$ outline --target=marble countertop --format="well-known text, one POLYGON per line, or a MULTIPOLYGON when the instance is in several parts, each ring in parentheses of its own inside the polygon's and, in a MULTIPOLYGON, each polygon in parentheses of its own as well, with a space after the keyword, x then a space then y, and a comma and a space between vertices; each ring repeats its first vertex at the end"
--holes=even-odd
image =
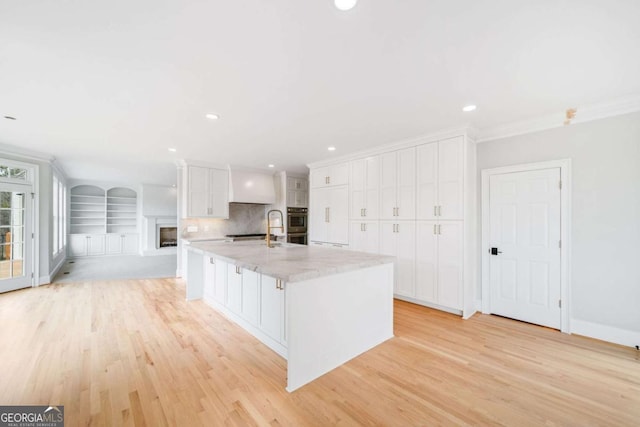
POLYGON ((191 237, 187 238, 183 237, 180 239, 190 244, 191 243, 197 242, 214 241, 227 241, 231 240, 230 238, 223 236, 219 237, 191 237))
POLYGON ((189 248, 223 260, 244 268, 276 278, 288 283, 306 280, 348 271, 356 270, 372 266, 394 262, 395 258, 391 256, 372 254, 341 249, 301 245, 285 243, 279 243, 273 248, 267 248, 265 241, 239 241, 235 242, 192 242, 189 248))

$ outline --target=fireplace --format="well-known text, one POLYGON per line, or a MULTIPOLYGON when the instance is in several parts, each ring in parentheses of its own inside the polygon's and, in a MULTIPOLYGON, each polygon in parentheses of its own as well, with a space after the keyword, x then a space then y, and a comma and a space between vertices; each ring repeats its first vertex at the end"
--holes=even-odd
POLYGON ((166 226, 158 225, 157 233, 158 239, 158 248, 175 247, 177 246, 177 226, 166 226))

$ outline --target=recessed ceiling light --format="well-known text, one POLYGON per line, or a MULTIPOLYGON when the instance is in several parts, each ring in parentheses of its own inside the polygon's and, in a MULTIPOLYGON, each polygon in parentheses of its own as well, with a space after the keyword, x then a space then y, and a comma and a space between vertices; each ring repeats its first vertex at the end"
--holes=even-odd
POLYGON ((336 147, 334 146, 330 146, 326 149, 328 149, 328 151, 335 151, 336 149, 336 147))
POLYGON ((273 164, 269 164, 268 166, 269 168, 273 168, 276 166, 273 164))
POLYGON ((351 9, 356 6, 357 0, 334 0, 335 5, 339 10, 346 11, 351 9))
POLYGON ((175 152, 173 153, 177 152, 177 149, 175 148, 168 148, 169 153, 170 152, 175 152))
POLYGON ((205 116, 206 118, 211 120, 215 120, 219 119, 219 116, 217 114, 211 113, 207 113, 205 116))
POLYGON ((461 109, 465 112, 470 112, 476 110, 476 105, 468 105, 462 108, 464 109, 461 109))
POLYGON ((11 116, 4 116, 5 119, 12 120, 17 120, 15 117, 11 116))

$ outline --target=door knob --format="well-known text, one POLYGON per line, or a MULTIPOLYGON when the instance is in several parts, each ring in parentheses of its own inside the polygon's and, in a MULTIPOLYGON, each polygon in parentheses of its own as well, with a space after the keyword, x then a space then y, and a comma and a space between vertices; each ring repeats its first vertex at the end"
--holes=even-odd
POLYGON ((502 251, 499 251, 498 248, 491 248, 490 250, 490 254, 493 255, 497 255, 502 253, 502 251))

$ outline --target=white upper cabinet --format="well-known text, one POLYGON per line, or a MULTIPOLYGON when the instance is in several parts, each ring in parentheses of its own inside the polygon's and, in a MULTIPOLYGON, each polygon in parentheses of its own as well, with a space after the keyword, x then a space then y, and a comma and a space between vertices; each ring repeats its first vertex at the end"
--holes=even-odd
POLYGON ((380 157, 380 218, 392 220, 408 220, 415 219, 416 193, 416 149, 413 147, 401 150, 383 154, 380 157))
POLYGON ((430 220, 430 219, 457 220, 463 219, 464 162, 464 137, 456 137, 435 143, 431 143, 418 146, 417 151, 417 219, 430 220))
POLYGON ((228 218, 229 188, 229 175, 228 170, 195 166, 187 166, 186 193, 186 217, 228 218))
POLYGON ((350 219, 366 219, 370 220, 379 218, 379 156, 375 156, 352 161, 350 165, 350 181, 349 179, 351 208, 350 219))
POLYGON ((294 177, 287 177, 286 180, 287 184, 286 185, 287 190, 286 203, 287 207, 297 207, 299 208, 308 207, 308 180, 304 178, 294 177))
POLYGON ((348 184, 349 176, 349 163, 341 163, 333 165, 314 169, 311 172, 311 188, 319 188, 323 187, 344 185, 348 184))

